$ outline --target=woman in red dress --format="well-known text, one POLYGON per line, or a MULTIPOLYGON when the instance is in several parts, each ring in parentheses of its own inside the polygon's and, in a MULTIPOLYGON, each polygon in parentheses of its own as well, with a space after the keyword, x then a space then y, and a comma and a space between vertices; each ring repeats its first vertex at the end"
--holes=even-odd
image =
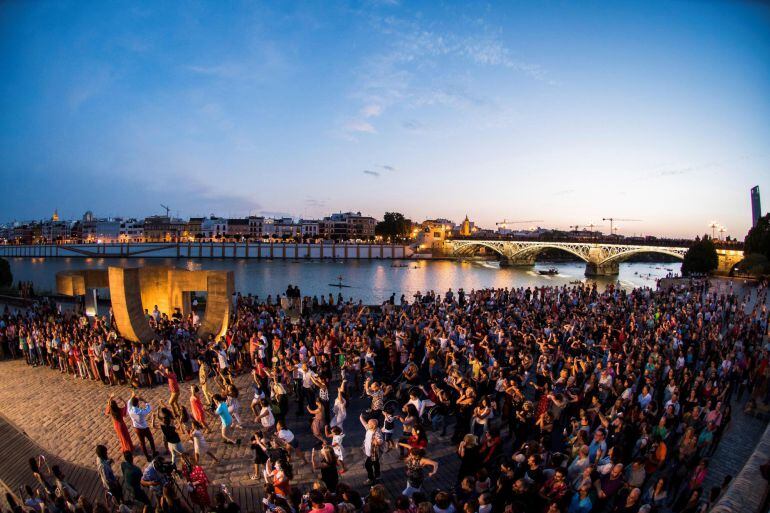
POLYGON ((121 445, 121 452, 129 452, 133 453, 134 449, 133 443, 126 425, 123 419, 127 414, 127 406, 124 400, 122 407, 119 407, 112 394, 110 394, 105 414, 112 417, 114 427, 121 445))
POLYGON ((193 418, 204 426, 207 432, 208 430, 208 426, 206 422, 205 411, 202 401, 200 398, 200 391, 198 385, 191 385, 191 395, 190 399, 191 413, 193 418))
POLYGON ((209 480, 203 468, 199 465, 193 463, 187 475, 188 481, 192 487, 191 500, 204 511, 211 505, 211 501, 208 491, 209 480))

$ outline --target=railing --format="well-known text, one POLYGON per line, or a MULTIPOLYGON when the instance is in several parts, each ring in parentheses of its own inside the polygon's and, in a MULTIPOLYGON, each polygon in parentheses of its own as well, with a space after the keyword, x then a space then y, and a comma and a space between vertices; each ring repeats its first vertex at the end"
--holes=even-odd
POLYGON ((56 244, 0 245, 0 256, 11 257, 35 257, 113 258, 136 257, 191 258, 319 259, 396 259, 409 258, 412 254, 412 250, 408 245, 379 242, 332 242, 316 243, 284 242, 197 242, 154 243, 56 244))
MULTIPOLYGON (((619 245, 650 246, 665 247, 689 247, 695 242, 690 239, 653 239, 633 237, 565 237, 553 236, 523 237, 516 237, 497 235, 492 236, 476 237, 455 237, 446 240, 450 241, 483 241, 514 242, 537 242, 570 243, 608 244, 619 245)), ((744 243, 737 241, 713 241, 717 249, 739 250, 743 250, 744 243)))

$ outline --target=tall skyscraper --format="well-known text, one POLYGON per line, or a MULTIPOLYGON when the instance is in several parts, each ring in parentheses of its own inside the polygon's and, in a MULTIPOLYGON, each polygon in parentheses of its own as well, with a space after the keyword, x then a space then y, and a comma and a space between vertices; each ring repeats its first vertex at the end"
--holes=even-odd
POLYGON ((756 226, 759 219, 762 215, 761 207, 760 198, 759 186, 757 185, 751 189, 752 220, 752 226, 756 226))

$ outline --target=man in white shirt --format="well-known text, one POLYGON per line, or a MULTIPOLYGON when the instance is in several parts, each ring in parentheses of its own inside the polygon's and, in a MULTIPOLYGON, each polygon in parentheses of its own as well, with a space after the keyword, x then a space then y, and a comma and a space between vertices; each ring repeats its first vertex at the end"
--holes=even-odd
POLYGON ((303 401, 306 401, 308 405, 313 405, 315 401, 315 393, 313 387, 315 377, 316 379, 316 374, 309 368, 307 363, 303 363, 297 366, 297 371, 301 380, 301 388, 298 400, 298 415, 304 415, 303 401))
POLYGON ((363 448, 366 458, 364 465, 369 479, 364 483, 368 486, 374 484, 379 480, 381 472, 380 467, 380 449, 383 438, 376 419, 365 420, 362 414, 359 419, 366 431, 363 448))
POLYGON ((157 453, 153 436, 151 431, 147 423, 147 418, 151 412, 151 405, 141 398, 136 396, 134 391, 131 396, 128 402, 127 413, 137 434, 143 452, 148 461, 151 461, 157 453), (145 441, 148 441, 153 454, 148 453, 145 441))
POLYGON ((222 371, 228 368, 228 358, 226 350, 222 346, 222 344, 218 344, 216 351, 217 357, 219 367, 222 371))

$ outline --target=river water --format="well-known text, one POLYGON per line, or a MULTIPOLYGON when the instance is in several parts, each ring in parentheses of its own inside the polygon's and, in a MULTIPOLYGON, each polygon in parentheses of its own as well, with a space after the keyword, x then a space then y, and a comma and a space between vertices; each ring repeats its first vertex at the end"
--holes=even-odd
POLYGON ((350 260, 346 261, 316 260, 190 259, 132 258, 125 259, 71 258, 8 258, 15 281, 32 281, 38 291, 51 292, 55 291, 55 275, 57 271, 114 266, 139 267, 149 265, 174 266, 190 270, 221 269, 234 271, 236 290, 264 297, 285 291, 288 284, 298 285, 303 295, 337 294, 341 291, 346 299, 362 300, 367 304, 379 304, 395 292, 397 301, 402 293, 410 299, 416 292, 456 290, 462 287, 467 291, 487 287, 518 287, 568 284, 575 281, 589 282, 596 281, 600 288, 612 283, 627 288, 643 286, 656 287, 656 279, 664 277, 669 272, 679 273, 681 265, 677 263, 622 263, 618 277, 589 279, 584 276, 585 267, 583 263, 571 262, 538 262, 534 268, 500 268, 497 262, 481 261, 432 261, 350 260), (551 267, 558 269, 559 275, 543 276, 536 271, 551 267), (339 276, 347 287, 341 289, 329 285, 339 283, 339 276))

